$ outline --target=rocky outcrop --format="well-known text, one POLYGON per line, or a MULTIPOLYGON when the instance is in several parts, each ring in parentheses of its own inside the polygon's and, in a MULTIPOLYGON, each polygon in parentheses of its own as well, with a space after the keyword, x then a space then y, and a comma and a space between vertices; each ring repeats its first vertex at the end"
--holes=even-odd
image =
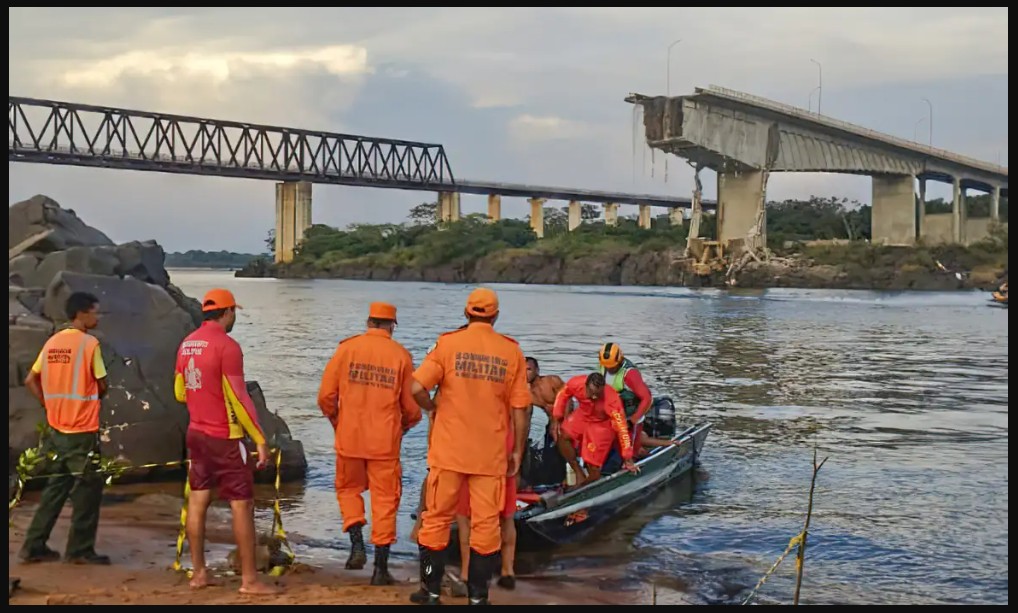
MULTIPOLYGON (((41 347, 52 332, 67 320, 62 307, 72 291, 87 291, 100 298, 101 321, 94 333, 100 340, 108 372, 109 390, 101 413, 104 456, 115 457, 132 466, 177 462, 185 458, 185 434, 188 422, 187 410, 174 400, 173 371, 178 343, 201 322, 200 304, 171 283, 164 266, 164 251, 154 240, 116 245, 101 232, 84 224, 75 214, 43 195, 9 206, 11 254, 20 249, 9 261, 9 443, 12 457, 37 442, 36 425, 45 421, 45 412, 22 384, 41 347)), ((292 439, 284 420, 268 410, 257 381, 247 382, 271 446, 283 449, 283 477, 291 480, 303 477, 306 467, 302 444, 292 439)), ((127 472, 122 479, 154 478, 168 469, 156 468, 127 472)), ((258 477, 271 480, 273 471, 263 471, 258 477)))

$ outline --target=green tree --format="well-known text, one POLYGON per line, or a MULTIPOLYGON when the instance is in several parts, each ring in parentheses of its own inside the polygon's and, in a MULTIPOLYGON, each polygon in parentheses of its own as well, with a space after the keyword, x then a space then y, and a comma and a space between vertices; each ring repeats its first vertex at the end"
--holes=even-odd
POLYGON ((437 221, 437 216, 438 206, 437 202, 426 202, 412 207, 408 216, 412 223, 416 225, 434 225, 437 221))

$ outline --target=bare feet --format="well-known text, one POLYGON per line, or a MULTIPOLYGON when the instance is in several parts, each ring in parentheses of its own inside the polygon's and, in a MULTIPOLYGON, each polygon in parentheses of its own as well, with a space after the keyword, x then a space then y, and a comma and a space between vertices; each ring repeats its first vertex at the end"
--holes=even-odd
POLYGON ((202 569, 204 570, 194 572, 190 581, 189 585, 191 589, 200 589, 211 586, 218 585, 214 582, 209 580, 207 569, 202 569))
POLYGON ((238 591, 242 594, 264 596, 276 595, 282 593, 282 589, 273 585, 269 585, 257 580, 246 584, 242 584, 238 591))

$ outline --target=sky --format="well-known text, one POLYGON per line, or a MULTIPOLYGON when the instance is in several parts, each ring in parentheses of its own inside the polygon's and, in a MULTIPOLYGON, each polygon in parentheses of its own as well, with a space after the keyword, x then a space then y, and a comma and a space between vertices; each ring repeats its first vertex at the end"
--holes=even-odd
MULTIPOLYGON (((630 93, 681 95, 712 83, 803 107, 817 104, 815 89, 822 78, 822 113, 904 138, 927 142, 931 108, 934 146, 1007 165, 1008 8, 244 8, 75 8, 9 8, 9 93, 15 95, 443 144, 456 178, 689 197, 693 184, 691 168, 672 156, 665 181, 664 156, 633 144, 633 108, 623 100, 630 93)), ((169 251, 195 249, 261 252, 275 215, 273 182, 17 163, 9 163, 9 204, 42 192, 118 241, 156 239, 169 251)), ((430 193, 315 185, 313 222, 338 225, 403 221, 412 205, 436 199, 430 193)), ((838 196, 869 203, 871 187, 867 177, 818 174, 780 174, 769 180, 768 199, 838 196)), ((530 210, 524 199, 502 199, 504 216, 524 217, 530 210)), ((485 197, 463 196, 463 213, 485 211, 485 197)), ((716 195, 713 173, 703 172, 706 198, 716 195)), ((949 186, 930 185, 929 198, 949 196, 949 186)), ((635 215, 635 207, 623 207, 622 214, 635 215)))

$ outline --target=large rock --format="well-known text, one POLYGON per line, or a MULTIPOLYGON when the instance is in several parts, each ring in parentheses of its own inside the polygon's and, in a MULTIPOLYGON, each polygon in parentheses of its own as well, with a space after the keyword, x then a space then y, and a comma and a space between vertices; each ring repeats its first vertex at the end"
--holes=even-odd
MULTIPOLYGON (((157 467, 161 464, 177 464, 185 458, 185 435, 188 424, 187 410, 174 399, 173 380, 176 351, 182 339, 201 323, 200 304, 171 283, 164 267, 164 251, 154 240, 114 245, 104 234, 84 224, 77 216, 44 196, 10 206, 10 242, 22 246, 26 239, 52 229, 46 237, 31 244, 29 250, 10 259, 9 318, 9 446, 13 457, 37 442, 37 425, 45 420, 44 412, 22 383, 43 344, 57 325, 67 322, 63 306, 71 292, 86 291, 99 297, 102 316, 94 333, 100 340, 108 372, 109 389, 101 411, 103 454, 133 466, 151 466, 143 470, 128 471, 121 480, 147 479, 171 469, 157 467)), ((293 440, 284 421, 269 410, 257 382, 247 382, 271 446, 281 448, 283 479, 301 479, 307 470, 301 442, 293 440)), ((273 479, 274 471, 260 471, 259 479, 273 479)))

